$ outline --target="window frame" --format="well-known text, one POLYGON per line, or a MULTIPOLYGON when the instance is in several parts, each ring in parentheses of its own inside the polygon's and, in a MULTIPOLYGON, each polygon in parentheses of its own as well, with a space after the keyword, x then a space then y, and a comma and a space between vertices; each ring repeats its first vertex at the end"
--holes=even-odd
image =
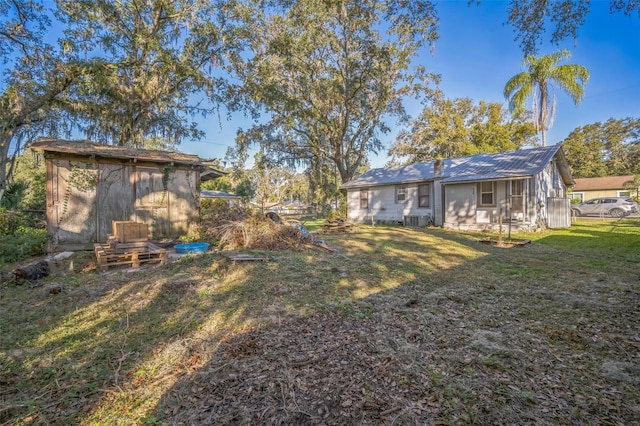
POLYGON ((496 207, 496 181, 484 181, 482 182, 478 182, 477 186, 478 196, 478 207, 496 207), (491 194, 491 203, 483 203, 483 194, 491 194), (483 184, 491 184, 491 192, 483 192, 483 184))
POLYGON ((418 184, 417 193, 418 191, 418 208, 430 208, 430 184, 428 183, 420 183, 422 184, 418 184), (422 187, 426 187, 426 194, 422 194, 421 189, 422 187), (426 197, 426 205, 423 205, 422 201, 425 199, 426 197))
POLYGON ((407 185, 396 185, 395 188, 395 200, 396 204, 405 203, 407 200, 407 196, 408 192, 407 189, 407 185), (401 194, 403 198, 401 200, 400 198, 401 194))
POLYGON ((369 193, 368 189, 360 189, 359 191, 360 209, 368 209, 369 207, 369 193), (364 198, 363 196, 364 193, 364 198))
POLYGON ((585 192, 570 192, 568 195, 569 199, 572 200, 579 200, 579 203, 581 203, 585 202, 585 192))

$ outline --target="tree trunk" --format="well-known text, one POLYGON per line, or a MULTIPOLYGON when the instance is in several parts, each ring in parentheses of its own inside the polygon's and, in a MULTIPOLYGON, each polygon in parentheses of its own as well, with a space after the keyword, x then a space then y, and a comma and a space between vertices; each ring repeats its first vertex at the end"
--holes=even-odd
POLYGON ((57 97, 68 89, 81 74, 84 68, 80 66, 73 65, 63 71, 59 77, 47 82, 41 93, 26 100, 21 98, 15 105, 10 101, 6 91, 1 97, 4 98, 2 104, 8 110, 2 111, 3 115, 0 130, 0 200, 3 197, 8 181, 12 176, 7 175, 6 165, 10 156, 9 152, 11 143, 16 134, 21 127, 30 125, 34 114, 44 108, 48 108, 57 97))
POLYGON ((37 280, 45 277, 49 275, 49 270, 48 265, 46 261, 41 260, 41 261, 34 262, 15 269, 12 272, 15 281, 24 280, 37 280))
POLYGON ((7 174, 7 161, 9 157, 8 153, 9 153, 10 144, 13 137, 14 133, 12 129, 2 129, 0 132, 0 200, 2 199, 6 190, 8 177, 7 174))
POLYGON ((539 125, 541 130, 542 140, 542 146, 546 146, 546 133, 548 117, 548 100, 547 85, 546 81, 541 81, 539 84, 540 98, 540 102, 539 109, 540 107, 539 120, 539 125))

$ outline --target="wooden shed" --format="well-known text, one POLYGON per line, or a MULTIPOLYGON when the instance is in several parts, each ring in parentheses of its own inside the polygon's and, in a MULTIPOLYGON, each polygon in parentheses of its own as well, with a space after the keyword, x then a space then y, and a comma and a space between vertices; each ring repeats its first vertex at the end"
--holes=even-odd
POLYGON ((112 221, 133 221, 148 224, 151 239, 175 238, 195 232, 199 219, 199 193, 200 173, 206 168, 199 157, 181 153, 118 147, 86 141, 72 141, 53 139, 40 139, 31 145, 31 149, 42 153, 45 159, 47 175, 46 214, 48 231, 51 237, 51 249, 79 250, 92 247, 95 242, 106 242, 107 237, 112 231, 112 221))

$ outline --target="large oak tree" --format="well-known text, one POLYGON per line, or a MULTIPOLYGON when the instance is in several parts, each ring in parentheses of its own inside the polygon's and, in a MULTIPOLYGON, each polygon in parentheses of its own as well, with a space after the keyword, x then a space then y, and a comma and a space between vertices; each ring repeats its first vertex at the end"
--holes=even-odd
POLYGON ((54 136, 79 129, 86 137, 114 144, 132 146, 147 146, 148 142, 174 145, 183 140, 199 138, 202 134, 192 117, 196 114, 205 115, 215 111, 218 105, 232 100, 228 77, 231 64, 238 59, 238 52, 246 41, 242 36, 242 26, 251 11, 242 3, 219 0, 59 0, 50 11, 36 0, 0 0, 0 50, 4 59, 0 101, 0 198, 7 182, 6 165, 19 152, 26 137, 36 133, 54 136), (57 38, 46 35, 54 29, 61 32, 57 38))
POLYGON ((359 1, 298 0, 290 2, 291 7, 270 9, 256 22, 253 43, 253 55, 244 70, 244 81, 248 96, 270 118, 241 134, 237 141, 242 145, 258 144, 268 160, 277 163, 302 164, 313 169, 310 176, 327 169, 337 171, 342 183, 350 180, 365 162, 368 154, 382 149, 380 135, 389 131, 388 120, 404 118, 403 97, 420 92, 431 77, 421 67, 413 67, 417 55, 437 37, 435 12, 431 1, 388 0, 376 2, 359 1))
POLYGON ((503 152, 517 149, 526 144, 535 144, 536 130, 529 120, 529 113, 521 109, 511 113, 505 109, 501 103, 480 101, 478 104, 467 98, 446 99, 441 93, 437 93, 433 100, 428 104, 417 118, 411 122, 410 129, 400 133, 397 140, 390 149, 389 153, 393 156, 394 162, 411 163, 441 158, 450 158, 481 153, 503 152))

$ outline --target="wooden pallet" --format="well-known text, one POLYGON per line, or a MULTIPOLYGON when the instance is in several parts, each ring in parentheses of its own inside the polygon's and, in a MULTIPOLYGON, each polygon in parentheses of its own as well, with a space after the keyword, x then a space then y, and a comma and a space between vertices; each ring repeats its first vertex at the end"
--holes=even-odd
POLYGON ((228 253, 224 256, 233 261, 259 261, 268 262, 269 258, 266 256, 255 256, 250 254, 231 252, 233 253, 228 253))
POLYGON ((130 251, 122 253, 118 253, 113 245, 96 243, 94 246, 94 251, 97 259, 99 271, 104 271, 111 267, 118 266, 124 266, 134 268, 149 264, 158 264, 162 265, 167 263, 168 256, 166 250, 158 247, 151 243, 145 242, 145 247, 137 245, 130 251))

